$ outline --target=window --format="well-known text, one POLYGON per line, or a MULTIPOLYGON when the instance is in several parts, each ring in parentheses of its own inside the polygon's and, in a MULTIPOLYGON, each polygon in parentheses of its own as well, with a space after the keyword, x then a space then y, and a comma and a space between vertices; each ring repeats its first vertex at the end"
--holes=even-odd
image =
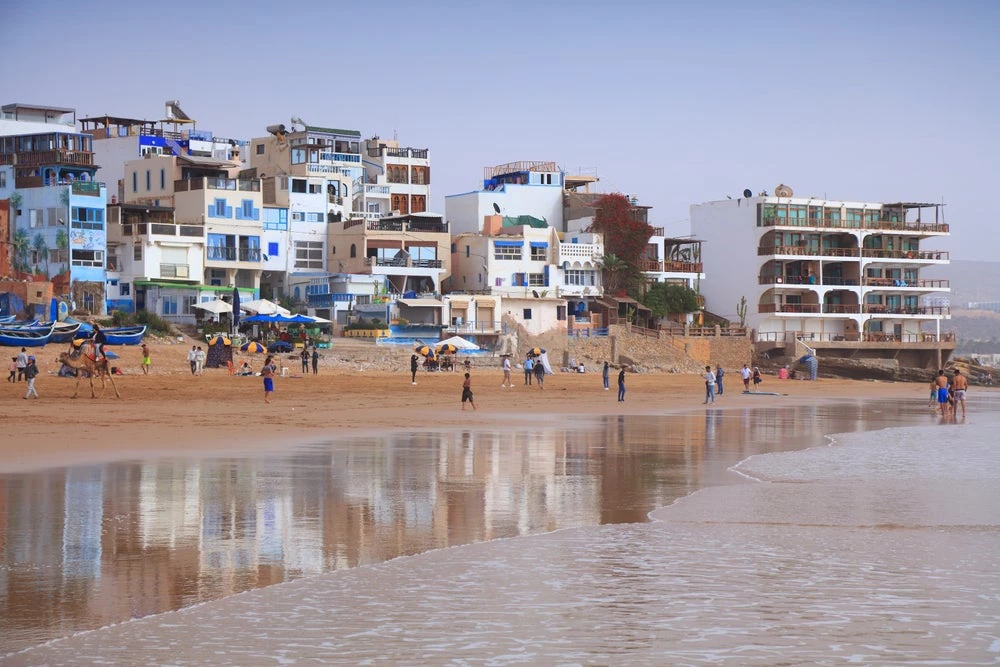
POLYGON ((311 194, 322 194, 323 190, 322 188, 322 184, 310 183, 308 186, 308 192, 311 194))
POLYGON ((307 181, 303 179, 292 179, 292 186, 291 191, 295 193, 307 193, 307 181))
POLYGON ((137 192, 137 172, 133 172, 132 177, 133 175, 132 182, 132 189, 133 193, 137 192))
POLYGON ((86 266, 103 268, 104 262, 104 252, 100 250, 77 250, 73 249, 71 256, 71 264, 75 266, 86 266))
POLYGON ((119 291, 121 296, 130 296, 131 292, 130 287, 130 283, 122 282, 119 285, 119 291))
POLYGON ((354 259, 357 255, 356 245, 352 243, 350 250, 350 257, 354 259))
POLYGON ((525 308, 527 309, 523 309, 523 320, 528 321, 532 319, 532 310, 529 308, 525 308))
POLYGON ((531 246, 531 261, 546 261, 547 248, 543 247, 537 247, 531 246))
POLYGON ((291 164, 301 164, 306 162, 306 151, 303 149, 292 149, 291 154, 291 164))
POLYGON ((75 229, 86 229, 97 230, 104 229, 104 210, 95 208, 71 207, 71 227, 75 229))
POLYGON ((162 300, 162 315, 166 316, 171 315, 177 315, 177 311, 178 305, 176 296, 164 296, 162 300))
POLYGON ((256 145, 256 154, 259 155, 263 155, 265 152, 265 145, 263 143, 256 145))
POLYGON ((191 315, 195 314, 194 306, 197 302, 197 296, 182 296, 182 309, 181 313, 184 315, 191 315))
POLYGON ((543 273, 529 273, 528 276, 528 286, 534 287, 539 286, 545 286, 545 277, 543 273))
POLYGON ((520 260, 522 255, 520 245, 516 245, 504 244, 500 242, 494 242, 494 258, 497 260, 520 260))
POLYGON ((7 184, 7 175, 5 171, 0 171, 0 188, 5 188, 7 184))
POLYGON ((569 285, 586 286, 595 286, 595 271, 588 271, 573 269, 567 269, 565 272, 565 284, 569 285))
POLYGON ((68 250, 64 249, 57 249, 53 250, 49 250, 49 262, 52 264, 65 264, 68 260, 68 250))
POLYGON ((263 228, 274 230, 287 230, 288 226, 288 210, 283 208, 264 208, 263 228))
POLYGON ((209 206, 209 217, 220 218, 228 218, 232 217, 232 208, 227 206, 225 198, 216 198, 213 203, 209 206))
POLYGON ((279 244, 276 242, 268 242, 268 251, 267 253, 269 257, 277 257, 279 253, 279 244))
POLYGON ((288 179, 284 177, 279 177, 277 180, 279 185, 279 189, 282 191, 288 191, 288 179))
POLYGON ((30 228, 34 228, 41 225, 41 209, 29 209, 28 211, 29 223, 30 228))
POLYGON ((143 257, 143 246, 141 242, 136 242, 133 247, 133 261, 137 262, 141 262, 143 257))
POLYGON ((147 169, 145 174, 146 178, 145 180, 146 182, 146 188, 147 192, 151 190, 151 174, 150 170, 147 169))
POLYGON ((165 190, 165 169, 161 168, 160 173, 160 188, 161 190, 165 190))
POLYGON ((260 220, 260 209, 253 207, 253 201, 244 199, 245 200, 241 200, 241 205, 236 212, 236 220, 260 220))
POLYGON ((557 306, 557 321, 565 321, 567 318, 567 306, 557 306))
POLYGON ((323 242, 319 241, 296 241, 294 245, 295 251, 295 268, 316 269, 323 269, 323 242))

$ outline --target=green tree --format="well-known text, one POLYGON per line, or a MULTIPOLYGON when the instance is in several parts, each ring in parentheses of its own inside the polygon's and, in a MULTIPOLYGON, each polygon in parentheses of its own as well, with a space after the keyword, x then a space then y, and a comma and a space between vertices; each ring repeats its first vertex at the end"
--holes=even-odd
POLYGON ((68 234, 65 229, 60 228, 57 232, 55 241, 57 249, 61 251, 59 256, 63 257, 62 267, 60 272, 68 270, 68 255, 69 241, 68 234))
POLYGON ((23 229, 16 229, 13 242, 14 246, 14 262, 16 271, 20 272, 24 272, 28 270, 28 254, 30 250, 30 237, 27 231, 23 229))
POLYGON ((35 254, 36 258, 34 267, 36 274, 38 267, 38 259, 40 258, 44 263, 46 279, 49 277, 48 254, 48 245, 43 235, 39 232, 33 237, 31 247, 35 254))
MULTIPOLYGON (((613 279, 617 281, 616 288, 627 290, 636 286, 642 280, 642 274, 639 264, 653 233, 654 229, 637 215, 638 211, 623 194, 615 193, 601 197, 595 204, 597 211, 588 231, 602 233, 605 250, 605 257, 613 256, 625 263, 625 267, 617 271, 613 279)), ((606 262, 604 271, 608 272, 606 262)))
POLYGON ((600 264, 603 270, 605 289, 609 292, 614 292, 620 290, 621 278, 628 270, 628 264, 618 256, 612 253, 607 253, 600 260, 600 264))
POLYGON ((697 293, 685 285, 662 283, 653 283, 649 287, 642 301, 644 305, 650 309, 654 317, 662 317, 673 314, 685 314, 695 312, 699 309, 697 293))

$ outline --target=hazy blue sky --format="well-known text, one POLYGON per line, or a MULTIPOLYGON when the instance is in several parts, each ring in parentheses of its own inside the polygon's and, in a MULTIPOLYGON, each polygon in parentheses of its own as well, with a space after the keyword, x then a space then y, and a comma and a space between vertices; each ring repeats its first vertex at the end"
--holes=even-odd
POLYGON ((432 209, 444 212, 443 196, 479 187, 484 166, 516 160, 554 160, 567 170, 596 169, 603 191, 633 192, 654 209, 652 222, 675 234, 688 234, 688 205, 787 183, 799 194, 866 200, 945 200, 954 235, 944 246, 958 259, 995 259, 1000 218, 993 203, 1000 173, 1000 2, 708 2, 671 6, 665 2, 442 2, 336 1, 252 2, 175 0, 167 3, 0 0, 7 65, 0 72, 3 100, 76 107, 80 115, 111 114, 158 120, 165 100, 177 98, 202 129, 242 138, 262 135, 264 126, 299 116, 311 124, 357 129, 432 150, 432 209))

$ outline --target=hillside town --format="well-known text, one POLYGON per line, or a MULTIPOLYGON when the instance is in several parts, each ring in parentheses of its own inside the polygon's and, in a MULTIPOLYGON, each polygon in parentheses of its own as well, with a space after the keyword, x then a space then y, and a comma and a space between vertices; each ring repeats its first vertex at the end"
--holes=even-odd
POLYGON ((150 313, 174 325, 206 331, 232 324, 232 304, 266 300, 313 319, 310 340, 322 349, 339 337, 373 337, 382 345, 410 345, 458 336, 492 353, 518 354, 535 341, 608 337, 619 329, 698 357, 684 341, 700 337, 741 339, 761 360, 819 358, 939 369, 954 349, 955 337, 945 327, 950 316, 948 279, 925 279, 923 271, 949 263, 949 255, 933 246, 950 232, 940 204, 921 202, 865 202, 800 196, 784 185, 690 206, 690 235, 669 237, 639 195, 602 192, 598 175, 570 173, 554 161, 515 161, 484 167, 480 189, 444 195, 444 212, 430 210, 432 149, 334 126, 336 118, 314 125, 297 118, 262 128, 258 137, 233 138, 200 128, 176 100, 167 102, 158 121, 108 115, 79 117, 73 108, 11 103, 0 108, 0 315, 44 318, 54 298, 79 318, 150 313))

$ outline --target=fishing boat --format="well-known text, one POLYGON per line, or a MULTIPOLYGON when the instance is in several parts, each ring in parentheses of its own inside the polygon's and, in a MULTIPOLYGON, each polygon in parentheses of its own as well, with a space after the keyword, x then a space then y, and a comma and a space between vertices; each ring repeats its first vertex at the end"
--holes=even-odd
POLYGON ((0 346, 17 347, 39 347, 43 346, 50 341, 53 329, 53 324, 43 326, 27 327, 9 327, 0 325, 0 346))
POLYGON ((82 323, 78 321, 72 322, 56 322, 53 326, 50 342, 57 343, 67 343, 72 341, 76 336, 81 327, 82 323))
POLYGON ((16 317, 15 315, 3 315, 5 316, 0 316, 0 324, 5 324, 10 323, 14 321, 16 317))
POLYGON ((29 320, 11 320, 0 323, 0 327, 7 329, 11 329, 36 328, 48 325, 42 325, 38 319, 33 319, 29 320))
POLYGON ((106 328, 102 330, 106 338, 106 344, 111 345, 140 345, 148 327, 144 325, 139 326, 133 326, 113 328, 106 328))

